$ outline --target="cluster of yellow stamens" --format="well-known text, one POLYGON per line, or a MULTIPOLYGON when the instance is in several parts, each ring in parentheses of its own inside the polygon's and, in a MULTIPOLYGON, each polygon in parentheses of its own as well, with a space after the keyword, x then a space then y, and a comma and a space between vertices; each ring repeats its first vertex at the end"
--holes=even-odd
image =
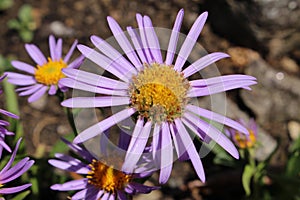
POLYGON ((67 67, 67 64, 61 59, 58 61, 52 61, 52 59, 50 58, 48 58, 48 62, 41 66, 38 65, 36 70, 35 73, 35 78, 37 82, 46 85, 57 85, 59 80, 62 78, 66 77, 65 76, 62 72, 62 69, 67 67))
POLYGON ((96 187, 106 191, 106 192, 115 193, 119 190, 123 190, 127 184, 131 181, 132 177, 132 176, 115 169, 111 166, 108 166, 100 161, 94 160, 93 160, 91 164, 89 166, 91 167, 91 171, 89 172, 87 176, 88 180, 88 183, 93 185, 96 187))
POLYGON ((174 70, 173 66, 169 66, 162 64, 154 63, 150 65, 145 65, 145 69, 137 75, 133 77, 129 92, 131 97, 131 106, 137 109, 140 115, 146 118, 150 118, 152 120, 156 122, 168 121, 172 121, 176 118, 180 117, 182 113, 184 107, 187 102, 186 94, 190 86, 188 80, 184 78, 182 74, 174 70))
POLYGON ((247 130, 249 131, 249 135, 247 136, 239 132, 235 132, 234 136, 234 140, 235 140, 237 146, 242 149, 249 148, 253 147, 255 144, 256 140, 256 136, 252 130, 247 130))

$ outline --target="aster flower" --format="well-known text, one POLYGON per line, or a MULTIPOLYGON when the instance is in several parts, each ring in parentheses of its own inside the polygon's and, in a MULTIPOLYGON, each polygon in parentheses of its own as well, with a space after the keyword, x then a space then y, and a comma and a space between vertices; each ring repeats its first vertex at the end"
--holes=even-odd
POLYGON ((73 144, 63 139, 64 142, 77 154, 81 157, 84 161, 65 155, 59 153, 55 154, 56 159, 50 159, 49 163, 55 167, 86 176, 81 179, 74 180, 61 184, 56 184, 51 186, 51 190, 67 191, 80 190, 71 197, 72 200, 86 199, 87 200, 113 200, 115 199, 126 200, 128 195, 132 195, 138 193, 148 193, 154 190, 158 189, 158 187, 152 186, 147 186, 140 183, 136 182, 137 179, 146 177, 150 175, 152 170, 146 167, 134 168, 135 173, 128 174, 118 170, 121 166, 117 166, 120 162, 120 158, 114 155, 110 155, 104 159, 99 160, 88 151, 75 144, 73 144))
MULTIPOLYGON (((6 144, 5 140, 5 136, 10 135, 14 135, 14 133, 10 131, 8 131, 6 127, 10 125, 10 123, 8 121, 1 119, 0 120, 0 159, 2 155, 3 148, 5 149, 9 152, 11 152, 11 148, 6 144)), ((9 117, 17 119, 19 118, 18 116, 12 113, 2 109, 0 109, 0 113, 8 117, 9 117)), ((0 81, 1 83, 6 76, 6 75, 4 75, 0 77, 0 81)), ((2 93, 2 89, 0 89, 0 94, 2 93)), ((0 117, 2 118, 2 116, 0 117)))
POLYGON ((65 68, 77 68, 82 61, 83 57, 79 57, 72 62, 68 64, 69 61, 77 44, 77 40, 74 42, 69 51, 63 59, 62 56, 62 40, 61 38, 56 41, 53 35, 49 35, 49 41, 50 57, 46 58, 37 46, 33 44, 26 44, 25 47, 28 53, 32 59, 36 62, 36 66, 31 65, 20 61, 12 61, 11 63, 13 67, 28 74, 11 72, 7 72, 8 76, 8 82, 21 87, 15 91, 18 91, 20 96, 25 96, 30 95, 27 102, 32 102, 37 100, 48 91, 48 95, 55 95, 58 88, 64 92, 66 89, 58 83, 61 78, 65 77, 61 70, 65 68))
POLYGON ((174 59, 184 12, 180 10, 175 21, 170 38, 165 60, 163 60, 160 48, 160 44, 149 17, 137 14, 138 32, 131 27, 127 27, 131 42, 126 36, 119 25, 112 17, 108 17, 108 24, 118 44, 125 53, 126 57, 122 55, 104 40, 96 36, 92 36, 91 40, 98 50, 94 50, 84 45, 76 46, 85 57, 120 79, 118 80, 79 70, 69 69, 62 70, 68 76, 60 81, 62 85, 73 88, 96 93, 101 95, 94 97, 75 97, 62 102, 63 106, 75 108, 126 106, 124 109, 86 129, 74 139, 74 143, 82 143, 102 133, 107 129, 125 119, 132 117, 136 119, 136 123, 123 168, 124 171, 129 172, 139 159, 148 141, 149 135, 153 136, 152 143, 154 162, 160 170, 159 183, 165 183, 170 175, 174 158, 173 149, 175 149, 178 158, 189 158, 201 180, 205 181, 204 169, 196 148, 193 143, 194 136, 203 140, 209 138, 214 140, 234 157, 238 159, 239 155, 233 143, 222 133, 216 128, 207 122, 203 118, 224 124, 248 135, 248 130, 240 124, 224 116, 199 107, 190 103, 191 98, 202 97, 238 88, 250 89, 249 86, 256 84, 256 80, 253 76, 241 75, 231 75, 195 80, 188 80, 192 75, 213 63, 223 58, 230 57, 226 54, 218 52, 209 54, 190 64, 184 69, 184 65, 195 44, 207 18, 207 11, 200 15, 193 24, 175 60, 174 59))
POLYGON ((0 172, 0 195, 6 194, 10 194, 19 192, 31 186, 33 184, 26 184, 19 186, 13 187, 3 188, 2 189, 3 185, 16 179, 26 172, 34 163, 35 162, 28 157, 26 157, 17 163, 13 166, 12 165, 15 159, 17 151, 19 147, 21 141, 21 137, 17 143, 15 148, 10 158, 10 159, 4 167, 0 172))
POLYGON ((249 131, 249 135, 242 134, 242 133, 236 130, 232 129, 226 129, 226 131, 225 133, 233 140, 235 145, 241 149, 252 148, 255 146, 258 132, 257 125, 254 119, 251 118, 247 124, 243 119, 239 119, 240 123, 244 125, 248 130, 249 131))

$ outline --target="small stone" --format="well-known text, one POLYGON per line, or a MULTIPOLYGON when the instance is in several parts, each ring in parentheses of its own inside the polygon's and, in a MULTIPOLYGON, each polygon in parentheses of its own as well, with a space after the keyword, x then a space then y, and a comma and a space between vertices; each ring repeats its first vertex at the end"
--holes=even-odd
POLYGON ((300 137, 300 123, 295 121, 292 121, 288 122, 288 128, 289 134, 293 141, 294 140, 295 140, 300 137))
POLYGON ((296 62, 292 59, 288 57, 286 57, 286 56, 282 58, 280 62, 280 63, 283 68, 284 69, 288 72, 294 73, 298 73, 299 71, 299 67, 296 62))
POLYGON ((71 28, 65 26, 65 24, 59 21, 55 21, 51 23, 49 27, 51 32, 58 36, 70 36, 74 34, 74 30, 71 28))

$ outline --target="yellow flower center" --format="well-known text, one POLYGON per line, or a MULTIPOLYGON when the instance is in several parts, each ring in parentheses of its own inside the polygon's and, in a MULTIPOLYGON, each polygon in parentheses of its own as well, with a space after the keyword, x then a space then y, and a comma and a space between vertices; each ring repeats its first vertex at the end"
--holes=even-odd
POLYGON ((149 118, 155 122, 172 121, 177 118, 181 116, 183 109, 186 104, 188 100, 186 96, 188 90, 190 86, 188 80, 183 77, 183 75, 174 70, 173 66, 169 66, 162 64, 154 63, 150 65, 145 64, 145 69, 137 75, 133 77, 129 92, 131 97, 131 106, 137 109, 140 115, 146 118, 149 118))
POLYGON ((131 181, 132 177, 131 175, 124 174, 124 173, 115 169, 111 166, 108 166, 101 162, 102 161, 93 160, 91 164, 90 163, 91 170, 88 174, 87 177, 89 180, 88 179, 88 183, 93 185, 98 188, 105 190, 107 192, 116 193, 118 189, 119 190, 123 190, 127 184, 131 181))
POLYGON ((234 138, 236 142, 238 147, 243 148, 241 149, 249 148, 253 147, 256 141, 256 137, 253 131, 252 130, 248 130, 249 132, 249 136, 244 135, 239 132, 237 132, 234 134, 234 138))
POLYGON ((37 82, 46 85, 57 85, 59 80, 62 78, 66 77, 65 76, 62 72, 62 69, 67 67, 67 64, 61 59, 58 61, 52 61, 52 59, 50 58, 48 58, 48 62, 41 66, 38 65, 36 70, 35 73, 35 78, 37 82))

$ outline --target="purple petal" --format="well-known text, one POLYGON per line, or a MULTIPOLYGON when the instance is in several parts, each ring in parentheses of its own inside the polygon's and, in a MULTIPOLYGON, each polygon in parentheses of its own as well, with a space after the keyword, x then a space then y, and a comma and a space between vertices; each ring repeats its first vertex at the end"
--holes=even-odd
POLYGON ((62 58, 62 40, 63 39, 59 38, 56 45, 55 50, 56 56, 56 60, 58 60, 62 58))
POLYGON ((125 109, 111 116, 92 126, 88 128, 82 132, 74 139, 73 143, 77 143, 76 144, 84 142, 102 133, 109 128, 114 125, 129 117, 136 112, 134 108, 127 108, 129 109, 125 109))
POLYGON ((28 161, 29 159, 29 157, 26 157, 20 161, 15 165, 4 173, 2 174, 0 178, 2 183, 5 183, 3 182, 2 181, 11 176, 15 173, 19 171, 22 167, 23 168, 28 161))
POLYGON ((127 173, 132 173, 144 150, 146 146, 149 136, 151 129, 152 122, 150 121, 149 120, 141 130, 144 118, 140 118, 137 122, 136 126, 133 133, 132 138, 129 145, 125 158, 124 165, 123 163, 122 171, 129 172, 127 173))
POLYGON ((40 84, 36 84, 28 87, 19 88, 21 89, 16 91, 22 91, 24 92, 20 92, 19 95, 20 96, 25 96, 30 95, 34 93, 40 89, 40 88, 44 87, 44 86, 40 84))
POLYGON ((65 87, 74 88, 72 89, 77 89, 94 93, 105 94, 109 95, 124 96, 128 96, 128 92, 124 90, 116 90, 103 88, 94 86, 84 83, 78 81, 70 78, 64 78, 60 80, 59 83, 65 87))
POLYGON ((0 108, 0 113, 1 113, 7 116, 12 118, 19 119, 19 116, 16 115, 8 111, 1 109, 0 108))
POLYGON ((46 92, 48 88, 49 87, 45 86, 41 88, 33 94, 28 98, 28 102, 30 103, 35 101, 42 97, 46 92))
POLYGON ((122 190, 117 190, 118 200, 128 200, 127 196, 126 196, 125 192, 121 191, 122 190))
POLYGON ((140 183, 132 182, 126 187, 131 187, 133 191, 133 194, 138 193, 145 193, 143 194, 149 193, 154 190, 158 189, 161 187, 151 186, 147 186, 140 183))
POLYGON ((95 36, 91 36, 91 40, 94 45, 107 56, 115 62, 122 66, 120 69, 129 79, 132 75, 136 75, 137 73, 136 68, 126 59, 115 49, 104 40, 94 35, 95 36))
POLYGON ((19 192, 23 190, 24 190, 32 185, 33 184, 26 184, 19 186, 15 187, 5 188, 0 189, 0 194, 10 194, 19 192))
POLYGON ((13 152, 11 155, 10 159, 5 166, 1 171, 0 174, 0 178, 1 176, 1 175, 7 171, 11 166, 14 160, 18 149, 21 141, 22 139, 21 137, 17 142, 17 143, 13 152))
POLYGON ((187 96, 190 97, 195 97, 206 96, 218 93, 223 92, 234 89, 246 87, 253 85, 257 83, 256 81, 241 80, 237 80, 233 82, 224 82, 208 86, 209 87, 195 88, 195 87, 190 89, 188 92, 187 96))
POLYGON ((31 74, 35 74, 35 72, 36 68, 31 65, 28 64, 20 61, 12 61, 11 63, 13 67, 17 69, 31 74))
POLYGON ((215 62, 223 58, 229 57, 229 55, 224 53, 219 52, 215 52, 210 54, 209 54, 199 59, 193 63, 184 70, 181 72, 183 73, 185 78, 186 78, 201 70, 206 67, 215 62))
POLYGON ((11 181, 19 177, 27 171, 34 163, 34 162, 35 161, 31 160, 29 161, 24 165, 22 169, 16 172, 11 176, 8 178, 4 180, 1 180, 1 183, 6 183, 11 181))
POLYGON ((61 103, 62 106, 76 108, 85 108, 102 107, 106 107, 124 105, 129 105, 130 102, 130 98, 128 97, 103 96, 99 97, 98 96, 96 97, 76 97, 66 100, 61 103))
POLYGON ((52 35, 50 35, 49 38, 49 43, 50 55, 53 61, 54 60, 58 60, 57 56, 56 55, 56 51, 55 53, 56 49, 56 44, 55 37, 52 35))
POLYGON ((185 147, 188 154, 191 160, 195 170, 198 176, 202 182, 205 182, 205 176, 203 166, 198 153, 196 149, 190 136, 186 130, 180 119, 176 118, 178 119, 175 119, 175 123, 178 130, 179 135, 182 142, 185 147))
POLYGON ((91 170, 88 168, 78 160, 74 159, 72 163, 70 163, 63 161, 52 159, 51 159, 47 162, 53 166, 60 169, 69 171, 78 173, 79 174, 89 174, 87 173, 91 170))
POLYGON ((207 12, 204 12, 197 18, 189 32, 180 50, 174 66, 174 69, 177 71, 181 71, 182 68, 187 59, 195 44, 196 43, 200 33, 201 32, 207 18, 208 14, 207 12))
POLYGON ((153 56, 152 56, 147 43, 146 35, 144 27, 144 23, 143 18, 140 14, 136 14, 136 19, 138 23, 140 34, 142 44, 143 48, 143 50, 145 53, 146 57, 148 61, 148 63, 150 63, 154 61, 154 60, 153 56))
POLYGON ((87 58, 94 62, 96 64, 103 68, 105 70, 111 73, 119 78, 124 81, 127 82, 129 81, 128 78, 123 75, 118 68, 120 68, 120 66, 117 67, 115 66, 113 61, 107 57, 88 47, 83 45, 77 45, 77 47, 82 54, 87 58))
POLYGON ((166 183, 168 180, 171 174, 173 161, 173 148, 170 130, 167 122, 163 122, 162 127, 162 136, 164 137, 161 137, 161 148, 160 152, 161 156, 161 163, 160 170, 159 183, 162 184, 166 183))
POLYGON ((130 43, 125 34, 120 27, 116 21, 111 17, 107 17, 107 20, 110 28, 112 32, 119 44, 122 49, 134 66, 138 66, 142 65, 139 59, 130 43))
POLYGON ((71 57, 78 43, 78 42, 79 41, 75 40, 72 45, 68 52, 64 58, 64 62, 67 63, 69 62, 69 60, 71 57))
POLYGON ((67 68, 72 69, 70 68, 74 69, 78 69, 83 62, 85 58, 85 56, 83 55, 81 55, 78 57, 70 63, 68 64, 67 68))
MULTIPOLYGON (((0 139, 0 147, 5 149, 6 150, 10 153, 11 153, 11 149, 10 148, 5 142, 6 141, 1 141, 0 139)), ((0 157, 1 159, 1 155, 0 157)))
POLYGON ((161 140, 161 125, 157 123, 156 122, 154 128, 153 132, 152 147, 152 155, 154 159, 155 165, 160 166, 160 162, 159 153, 156 151, 159 151, 161 140))
POLYGON ((163 63, 162 58, 159 41, 153 27, 151 20, 148 16, 144 16, 144 25, 146 36, 147 41, 149 46, 149 51, 150 49, 152 56, 153 54, 154 60, 158 63, 163 63))
POLYGON ((73 69, 62 69, 63 73, 67 76, 78 81, 95 86, 99 87, 115 89, 122 89, 127 90, 129 86, 126 83, 109 78, 103 76, 97 75, 93 73, 87 72, 81 70, 73 69))
POLYGON ((55 95, 57 90, 57 89, 56 85, 51 85, 48 92, 49 95, 55 95))
MULTIPOLYGON (((143 64, 144 63, 148 63, 148 61, 145 54, 142 44, 141 38, 140 37, 137 33, 136 30, 132 29, 132 27, 127 27, 127 32, 128 30, 129 36, 130 36, 133 43, 134 47, 137 52, 139 57, 143 64)), ((136 66, 139 71, 142 71, 140 70, 144 68, 143 67, 142 65, 140 66, 136 66)))
POLYGON ((32 44, 25 44, 25 47, 28 53, 33 60, 40 66, 45 65, 43 64, 47 63, 47 61, 45 57, 38 47, 32 44))
POLYGON ((67 182, 63 184, 56 184, 51 186, 51 189, 54 190, 63 191, 78 190, 86 188, 88 180, 86 178, 84 179, 74 180, 67 182))
POLYGON ((246 75, 225 75, 221 76, 215 77, 210 78, 194 80, 190 81, 189 82, 192 87, 204 87, 225 82, 233 82, 239 80, 251 80, 255 81, 256 79, 255 77, 246 75))
POLYGON ((190 114, 186 112, 185 114, 184 112, 184 117, 188 119, 198 127, 204 132, 211 138, 215 141, 229 153, 235 158, 237 159, 239 158, 239 154, 236 148, 230 139, 229 139, 221 132, 216 128, 210 124, 202 120, 198 117, 192 114, 190 114))
POLYGON ((249 134, 247 129, 244 126, 237 122, 231 119, 221 115, 205 109, 189 104, 184 108, 188 111, 200 116, 207 118, 207 119, 215 121, 233 128, 245 134, 249 134))
POLYGON ((170 38, 167 52, 165 64, 170 65, 173 63, 173 59, 176 52, 176 49, 179 35, 182 22, 184 14, 184 10, 182 8, 178 13, 174 24, 170 38))
POLYGON ((89 190, 86 189, 84 189, 74 194, 71 199, 74 200, 80 200, 84 199, 85 195, 86 197, 86 192, 89 190))
POLYGON ((15 85, 28 85, 35 84, 37 83, 34 77, 32 76, 22 74, 11 72, 6 72, 6 73, 8 77, 8 82, 15 85))

